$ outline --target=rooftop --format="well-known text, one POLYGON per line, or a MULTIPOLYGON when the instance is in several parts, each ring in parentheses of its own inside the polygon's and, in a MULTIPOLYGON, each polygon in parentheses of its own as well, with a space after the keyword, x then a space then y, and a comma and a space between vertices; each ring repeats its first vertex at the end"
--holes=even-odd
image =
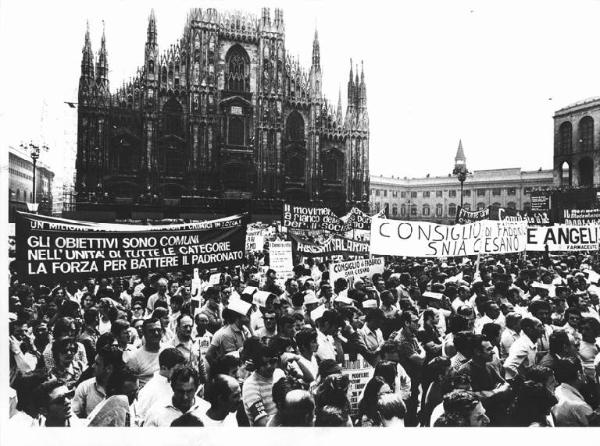
POLYGON ((573 103, 562 108, 556 111, 557 115, 560 112, 586 105, 589 105, 593 103, 598 102, 600 105, 600 96, 593 96, 595 97, 590 97, 573 103))

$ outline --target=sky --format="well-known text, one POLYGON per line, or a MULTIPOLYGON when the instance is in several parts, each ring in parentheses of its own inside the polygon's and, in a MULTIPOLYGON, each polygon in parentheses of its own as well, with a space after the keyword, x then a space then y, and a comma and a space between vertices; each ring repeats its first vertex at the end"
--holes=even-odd
POLYGON ((314 29, 318 29, 325 96, 335 104, 341 87, 344 110, 350 57, 357 63, 364 62, 370 121, 370 174, 404 176, 446 175, 452 170, 458 141, 462 140, 469 170, 515 167, 534 170, 553 166, 553 112, 571 103, 600 94, 600 61, 596 49, 598 23, 600 19, 600 1, 594 0, 487 0, 423 0, 387 2, 298 0, 293 2, 257 1, 135 1, 129 0, 73 1, 62 0, 44 1, 0 0, 0 55, 3 67, 0 74, 0 137, 4 147, 31 141, 50 146, 40 159, 61 176, 65 167, 73 168, 77 112, 63 102, 76 102, 84 33, 88 19, 94 52, 99 49, 104 20, 111 92, 128 79, 143 62, 148 14, 155 8, 159 49, 163 49, 182 36, 187 11, 192 7, 243 10, 259 16, 261 6, 284 8, 287 53, 298 56, 307 71, 310 67, 314 29))

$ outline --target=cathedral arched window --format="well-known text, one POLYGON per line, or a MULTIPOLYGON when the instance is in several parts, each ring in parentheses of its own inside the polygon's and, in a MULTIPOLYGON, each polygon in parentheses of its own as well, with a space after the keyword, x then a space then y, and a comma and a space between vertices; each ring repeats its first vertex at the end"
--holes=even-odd
POLYGON ((407 205, 403 204, 401 206, 401 216, 405 216, 406 214, 406 206, 407 205))
POLYGON ((304 141, 305 136, 304 127, 304 120, 300 113, 296 112, 292 112, 289 116, 286 123, 286 138, 288 142, 295 142, 304 141))
POLYGON ((166 103, 163 108, 162 115, 162 132, 164 136, 170 134, 175 135, 183 135, 183 111, 179 102, 172 96, 166 103))
POLYGON ((164 83, 168 82, 167 81, 167 68, 164 66, 163 65, 162 72, 161 81, 164 83))
POLYGON ((398 214, 398 209, 397 204, 393 204, 392 210, 392 214, 393 216, 397 216, 398 214))
POLYGON ((171 141, 161 144, 161 171, 167 176, 182 176, 185 172, 186 162, 183 149, 179 144, 171 141))
POLYGON ((150 74, 154 74, 154 66, 155 68, 154 61, 152 60, 150 60, 148 64, 148 70, 150 74))
POLYGON ((229 118, 228 139, 228 144, 235 145, 240 145, 240 146, 245 144, 245 134, 244 123, 241 117, 231 117, 229 118))
POLYGON ((569 122, 565 122, 559 126, 559 149, 561 153, 572 153, 572 124, 569 122))
POLYGON ((341 179, 340 164, 337 158, 333 156, 328 156, 330 157, 325 158, 324 162, 323 173, 325 179, 329 181, 337 181, 341 179))
POLYGON ((580 120, 579 125, 579 143, 582 151, 586 151, 593 150, 594 121, 590 116, 586 116, 580 120))
POLYGON ((566 161, 565 160, 561 166, 561 185, 564 186, 571 186, 571 168, 568 162, 566 161))
POLYGON ((436 215, 437 217, 441 217, 443 213, 443 205, 441 204, 437 204, 436 207, 436 215))
POLYGON ((428 204, 424 204, 422 210, 422 215, 425 216, 429 216, 430 214, 430 206, 428 204))
POLYGON ((288 161, 288 165, 286 170, 290 177, 294 179, 302 179, 304 176, 304 161, 300 156, 291 157, 288 161))
POLYGON ((250 63, 249 58, 245 50, 239 45, 234 45, 228 52, 226 56, 226 64, 225 81, 226 87, 229 91, 240 92, 247 92, 250 88, 249 76, 250 70, 250 63))

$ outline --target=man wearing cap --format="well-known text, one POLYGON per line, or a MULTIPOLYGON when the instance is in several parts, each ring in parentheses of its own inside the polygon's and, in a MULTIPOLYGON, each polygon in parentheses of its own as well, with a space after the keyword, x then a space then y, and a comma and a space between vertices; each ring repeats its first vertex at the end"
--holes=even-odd
POLYGON ((377 303, 375 300, 367 301, 363 302, 363 307, 367 312, 365 323, 362 328, 357 330, 361 339, 367 348, 372 353, 379 351, 384 342, 384 339, 380 328, 384 319, 384 315, 382 310, 376 307, 377 303), (375 306, 366 306, 371 305, 370 302, 375 306))

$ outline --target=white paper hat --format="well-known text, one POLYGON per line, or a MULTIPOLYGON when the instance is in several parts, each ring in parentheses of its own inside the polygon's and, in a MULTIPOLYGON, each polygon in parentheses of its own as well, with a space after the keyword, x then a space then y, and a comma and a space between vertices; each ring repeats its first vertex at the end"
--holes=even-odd
POLYGON ((234 300, 229 302, 229 304, 227 308, 241 315, 246 316, 251 308, 251 304, 248 303, 240 299, 236 299, 234 300))
POLYGON ((429 291, 425 291, 423 294, 423 297, 426 297, 438 300, 440 300, 443 298, 443 294, 429 291))
POLYGON ((304 303, 305 305, 319 303, 319 301, 316 296, 314 292, 310 291, 306 293, 304 297, 304 303))
POLYGON ((270 293, 266 291, 258 291, 253 294, 253 303, 258 306, 261 307, 265 307, 267 299, 271 293, 270 293))
POLYGON ((310 313, 311 319, 316 322, 317 320, 321 318, 326 310, 325 306, 323 304, 315 309, 310 313))
POLYGON ((374 299, 369 299, 371 300, 367 300, 362 303, 362 307, 366 309, 367 308, 377 308, 377 301, 374 299))

